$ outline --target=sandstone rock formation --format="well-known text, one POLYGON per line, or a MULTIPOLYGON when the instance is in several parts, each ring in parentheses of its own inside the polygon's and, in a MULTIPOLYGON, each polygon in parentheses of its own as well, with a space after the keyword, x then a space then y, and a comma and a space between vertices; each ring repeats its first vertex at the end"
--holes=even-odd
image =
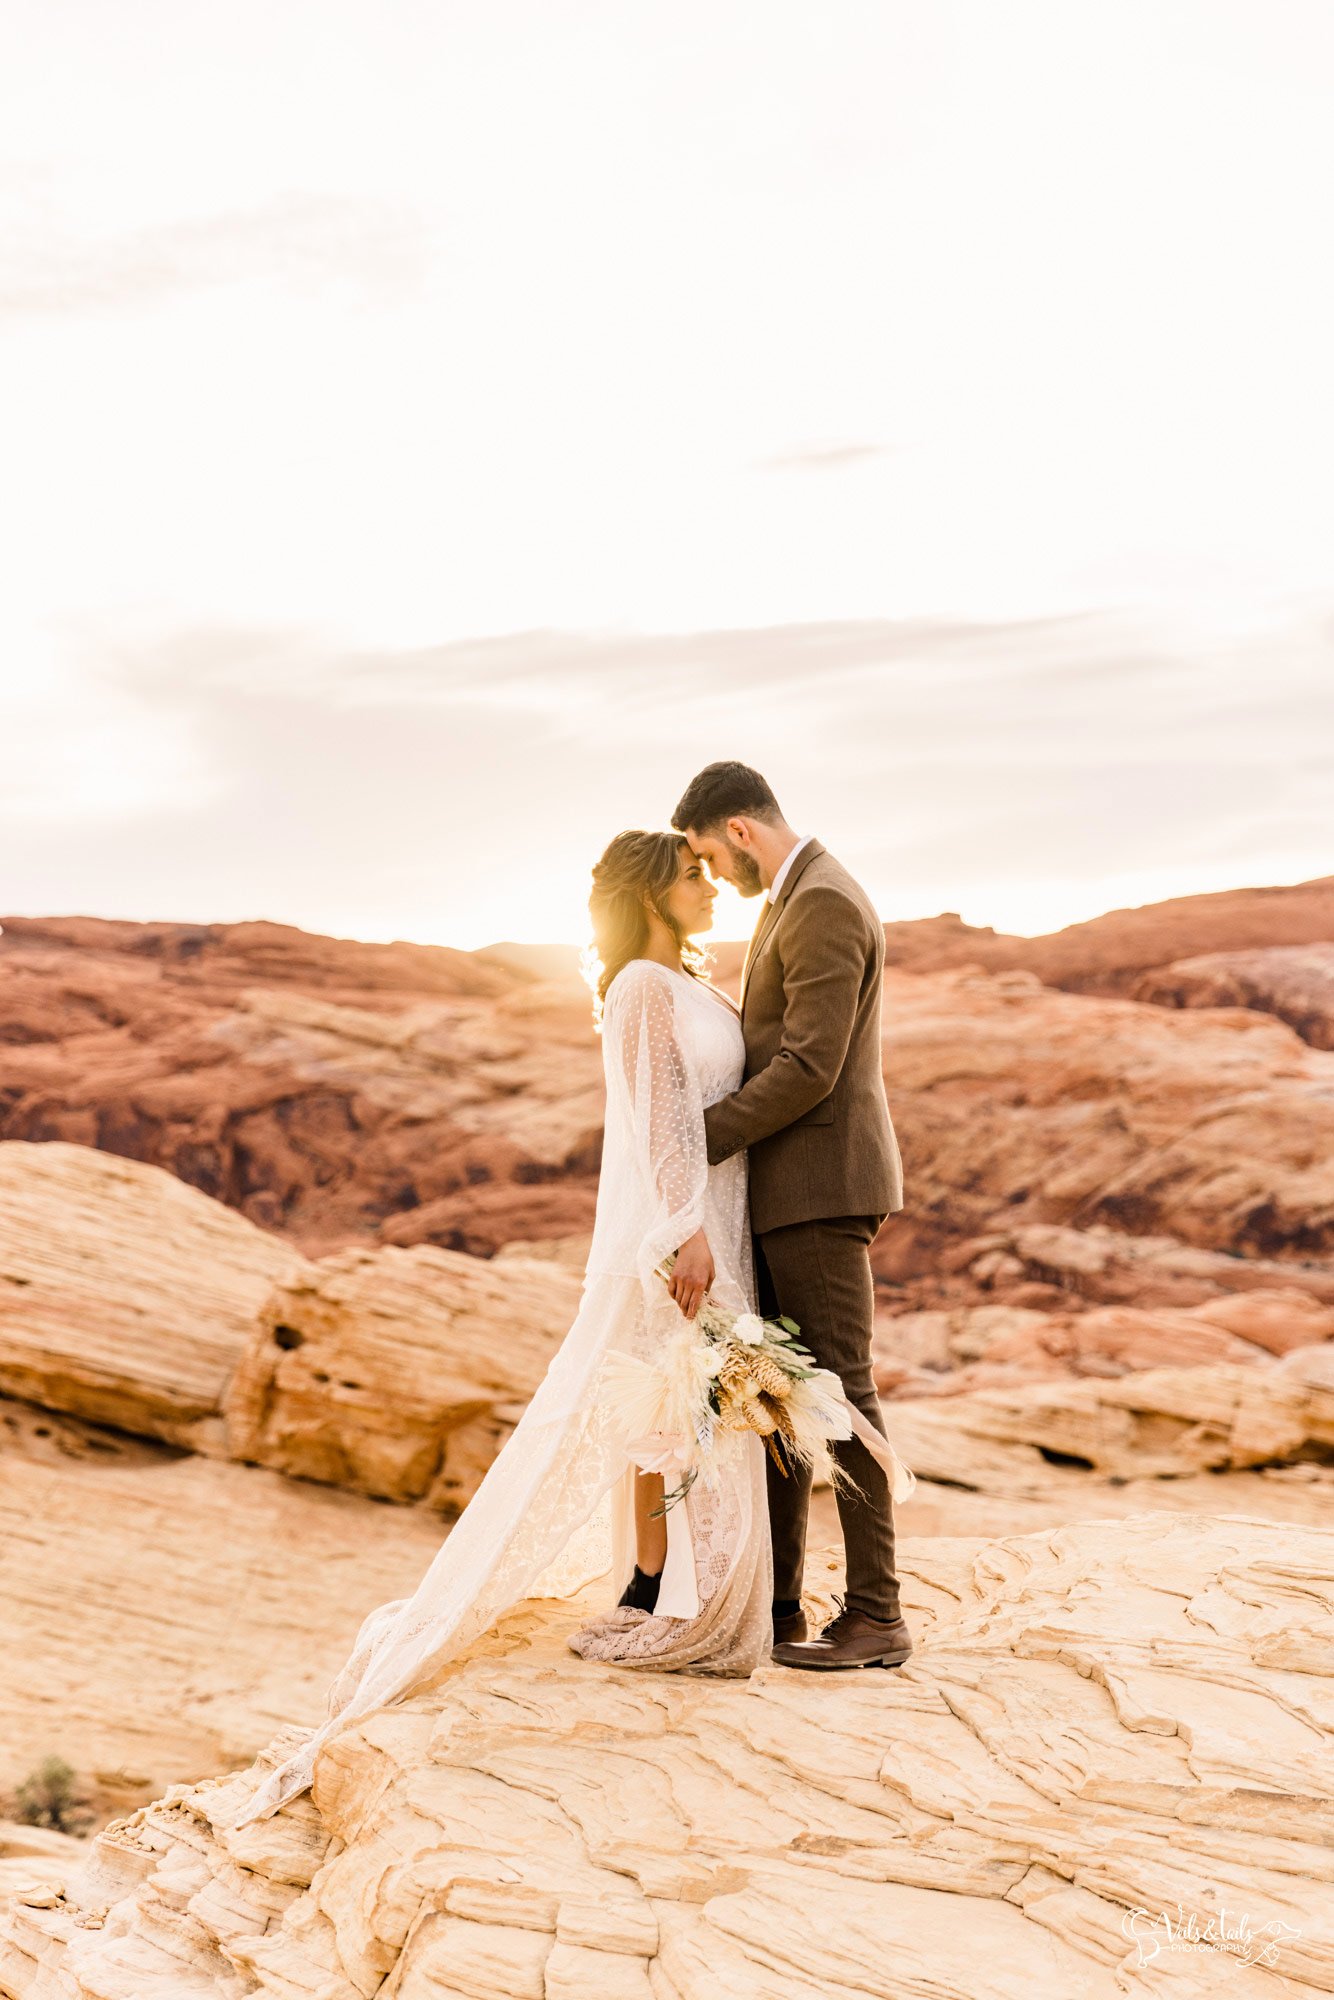
MULTIPOLYGON (((1133 1990, 1196 2000, 1224 1978, 1239 2000, 1316 1996, 1334 1989, 1334 1789, 1330 1745, 1334 1626, 1334 1530, 1273 1531, 1254 1520, 1142 1513, 1024 1536, 905 1544, 900 1557, 915 1654, 898 1671, 815 1676, 767 1666, 743 1683, 629 1673, 576 1661, 563 1643, 581 1608, 528 1605, 423 1694, 352 1726, 325 1749, 313 1793, 264 1823, 228 1830, 247 1781, 221 1776, 182 1788, 103 1831, 78 1879, 22 1889, 0 1919, 0 1991, 14 2000, 240 2000, 245 1996, 609 2000, 861 2000, 865 1995, 1112 2000, 1133 1990), (1185 1923, 1216 1940, 1225 1940, 1180 1950, 1185 1923)), ((813 1610, 838 1577, 817 1560, 808 1578, 813 1610)))
MULTIPOLYGON (((0 1138, 65 1139, 159 1164, 315 1256, 354 1243, 428 1244, 489 1256, 510 1240, 585 1234, 591 1225, 601 1114, 599 1050, 569 951, 501 946, 482 954, 321 938, 275 924, 177 925, 12 917, 0 933, 0 1043, 7 1046, 0 1138)), ((1334 907, 1334 876, 1286 888, 1240 890, 1118 911, 1041 939, 1007 938, 949 916, 888 927, 887 1078, 904 1145, 914 1212, 888 1229, 881 1254, 886 1278, 922 1278, 947 1244, 978 1233, 1000 1204, 1022 1204, 1024 1218, 1182 1237, 1186 1243, 1285 1259, 1326 1254, 1330 1233, 1326 1179, 1276 1155, 1272 1128, 1320 1114, 1318 1072, 1292 1068, 1289 1037, 1245 1041, 1268 1010, 1320 1045, 1334 907), (1181 962, 1219 954, 1250 971, 1181 975, 1181 962), (1127 1011, 1062 1003, 1052 992, 1121 997, 1127 1011), (1188 1022, 1160 1037, 1153 1021, 1188 1004, 1188 1022), (1051 1159, 1057 1184, 1044 1195, 1038 1173, 1051 1159), (933 1015, 933 1060, 919 1066, 933 1015)), ((741 950, 721 947, 718 977, 735 985, 741 950)))
POLYGON ((578 1310, 580 1282, 571 1269, 515 1257, 499 1271, 477 1258, 431 1248, 350 1250, 318 1263, 164 1171, 65 1142, 0 1144, 0 1389, 31 1404, 222 1457, 240 1459, 380 1497, 456 1511, 471 1496, 578 1310))
POLYGON ((443 948, 326 939, 272 923, 200 926, 9 918, 0 934, 0 1044, 5 1047, 0 1139, 65 1140, 159 1165, 311 1254, 379 1238, 382 1224, 436 1203, 434 1241, 461 1248, 470 1190, 501 1182, 526 1199, 534 1184, 563 1176, 561 1202, 547 1201, 538 1234, 562 1233, 590 1226, 601 1117, 600 1060, 586 990, 538 985, 531 974, 443 948))
POLYGON ((315 1710, 368 1609, 414 1588, 448 1529, 437 1513, 377 1506, 361 1492, 454 1513, 472 1495, 576 1311, 580 1277, 567 1267, 512 1256, 499 1266, 437 1249, 349 1250, 321 1264, 161 1169, 56 1140, 0 1144, 0 1584, 0 1799, 51 1755, 70 1765, 102 1815, 233 1756, 250 1754, 280 1717, 315 1710))
MULTIPOLYGON (((467 1501, 575 1313, 580 1269, 511 1251, 491 1263, 432 1249, 349 1250, 315 1264, 160 1170, 70 1145, 1 1145, 0 1355, 24 1358, 26 1401, 0 1399, 0 1604, 5 1605, 0 1691, 0 1790, 16 1785, 44 1755, 63 1755, 109 1809, 249 1750, 279 1717, 313 1709, 367 1609, 414 1586, 447 1529, 436 1517, 353 1498, 364 1493, 450 1511, 467 1501)), ((1319 1388, 1331 1309, 1307 1296, 1251 1289, 1188 1310, 1093 1306, 1080 1318, 999 1306, 912 1315, 889 1326, 902 1345, 914 1334, 918 1398, 889 1404, 895 1439, 919 1474, 919 1491, 902 1525, 914 1536, 1160 1505, 1197 1511, 1228 1504, 1273 1520, 1310 1520, 1330 1505, 1328 1394, 1319 1388), (1066 1344, 1029 1388, 1033 1355, 1064 1326, 1066 1344), (982 1396, 919 1393, 998 1377, 1012 1385, 982 1396), (1124 1372, 1162 1352, 1210 1365, 1124 1372), (1295 1336, 1304 1342, 1278 1369, 1273 1357, 1295 1336)), ((1018 1239, 1047 1268, 1104 1240, 1033 1227, 1018 1239)), ((1116 1259, 1087 1255, 1088 1283, 1119 1283, 1116 1259)))
POLYGON ((1334 1343, 1325 1343, 1251 1366, 1214 1362, 1205 1366, 1152 1368, 1117 1378, 1020 1383, 1008 1389, 992 1387, 946 1400, 895 1402, 885 1412, 896 1442, 920 1477, 968 1485, 1001 1487, 994 1447, 1002 1446, 1013 1469, 1039 1461, 1094 1471, 1106 1480, 1167 1480, 1196 1472, 1301 1464, 1331 1475, 1323 1490, 1334 1501, 1334 1343))
POLYGON ((448 1527, 425 1510, 393 1507, 269 1471, 192 1455, 12 1403, 0 1406, 0 1801, 48 1756, 59 1756, 73 1769, 101 1818, 225 1762, 249 1756, 284 1719, 320 1716, 326 1688, 369 1608, 414 1589, 448 1527))
POLYGON ((1327 1050, 1334 1049, 1334 941, 1249 950, 1227 950, 1176 961, 1140 976, 1132 988, 1132 997, 1156 1004, 1191 1008, 1241 1006, 1272 1014, 1285 1021, 1310 1045, 1327 1050))
POLYGON ((1070 1312, 1006 1304, 911 1311, 879 1321, 873 1350, 877 1386, 883 1396, 953 1396, 1021 1381, 1093 1375, 1114 1376, 1165 1365, 1190 1365, 1213 1361, 1247 1365, 1334 1338, 1334 1308, 1319 1304, 1306 1293, 1291 1287, 1219 1297, 1193 1308, 1105 1306, 1070 1312))
POLYGON ((1180 960, 1212 953, 1329 943, 1334 937, 1334 875, 1293 885, 1247 888, 1183 897, 1110 912, 1046 935, 1028 938, 997 933, 989 927, 969 926, 952 912, 921 922, 886 924, 888 961, 906 969, 933 972, 972 965, 996 972, 1028 970, 1044 984, 1071 992, 1126 994, 1146 974, 1180 960))
MULTIPOLYGON (((27 1408, 0 1403, 0 1624, 0 1794, 14 1789, 46 1755, 60 1754, 89 1786, 101 1813, 138 1804, 148 1792, 250 1754, 283 1717, 318 1718, 325 1689, 368 1608, 414 1588, 448 1528, 432 1514, 373 1502, 254 1468, 179 1455, 164 1447, 27 1408)), ((1245 1398, 1209 1371, 1163 1371, 1113 1384, 1064 1384, 1065 1395, 968 1397, 942 1405, 895 1404, 889 1414, 896 1442, 918 1471, 919 1488, 899 1530, 913 1538, 1163 1507, 1208 1513, 1223 1506, 1279 1522, 1334 1519, 1334 1467, 1301 1457, 1303 1441, 1328 1440, 1330 1395, 1293 1366, 1329 1365, 1328 1347, 1289 1357, 1283 1379, 1247 1380, 1245 1398), (1258 1447, 1279 1461, 1257 1472, 1200 1473, 1198 1465, 1244 1467, 1258 1447), (1110 1405, 1078 1392, 1093 1388, 1123 1392, 1110 1405)), ((828 1496, 817 1496, 817 1517, 837 1532, 828 1496)))
POLYGON ((450 1512, 466 1504, 538 1383, 579 1308, 580 1278, 569 1269, 515 1256, 498 1265, 424 1246, 413 1250, 348 1250, 309 1267, 271 1290, 259 1316, 259 1332, 241 1357, 224 1402, 230 1455, 381 1498, 419 1501, 450 1512))
MULTIPOLYGON (((1112 1378, 1074 1379, 1064 1375, 944 1396, 890 1401, 884 1409, 894 1442, 917 1474, 919 1485, 901 1523, 914 1536, 1025 1532, 1058 1522, 1122 1516, 1145 1508, 1207 1514, 1223 1510, 1277 1523, 1334 1524, 1334 1342, 1293 1351, 1277 1362, 1260 1357, 1245 1366, 1156 1367, 1112 1378)), ((838 1533, 832 1496, 816 1493, 814 1514, 830 1533, 838 1533)))
POLYGON ((876 1244, 878 1266, 888 1279, 933 1272, 953 1242, 1038 1221, 1086 1230, 1101 1223, 1132 1236, 1168 1236, 1179 1244, 1283 1261, 1299 1286, 1303 1262, 1327 1260, 1334 1245, 1334 1055, 1306 1046, 1286 1024, 1244 1009, 1179 1012, 1125 1000, 1052 992, 1029 975, 962 972, 925 977, 892 972, 886 979, 887 1068, 890 1096, 913 1192, 910 1206, 886 1226, 876 1244))
POLYGON ((1186 1245, 1169 1236, 1141 1237, 1096 1224, 1084 1229, 1045 1224, 1004 1225, 953 1247, 943 1261, 946 1270, 965 1272, 971 1286, 982 1292, 1041 1294, 1044 1303, 1073 1304, 1083 1302, 1134 1304, 1150 1309, 1236 1302, 1228 1311, 1243 1310, 1247 1293, 1288 1293, 1290 1309, 1305 1312, 1334 1306, 1334 1268, 1304 1259, 1285 1262, 1186 1245))
POLYGON ((259 1310, 273 1285, 305 1262, 292 1247, 175 1178, 85 1146, 0 1143, 0 1393, 197 1450, 226 1453, 220 1414, 223 1391, 256 1326, 259 1310))
POLYGON ((0 1820, 0 1907, 13 1892, 25 1889, 32 1894, 34 1882, 45 1882, 54 1892, 80 1872, 87 1860, 88 1846, 85 1840, 49 1828, 0 1820))

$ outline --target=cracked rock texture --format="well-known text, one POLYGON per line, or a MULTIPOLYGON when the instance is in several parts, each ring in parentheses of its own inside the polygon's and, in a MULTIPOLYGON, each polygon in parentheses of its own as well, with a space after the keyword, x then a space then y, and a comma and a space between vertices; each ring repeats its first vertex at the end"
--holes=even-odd
MULTIPOLYGON (((814 1676, 766 1665, 744 1684, 641 1674, 579 1662, 563 1643, 581 1607, 530 1603, 416 1699, 363 1720, 325 1749, 313 1793, 256 1826, 228 1831, 246 1780, 221 1775, 168 1796, 105 1829, 73 1881, 32 1880, 0 1915, 0 1992, 19 2000, 235 2000, 254 1993, 307 2000, 516 2000, 864 2000, 1204 1996, 1224 1977, 1237 2000, 1282 2000, 1334 1990, 1334 1530, 1273 1528, 1249 1517, 1137 1514, 1015 1537, 906 1542, 900 1558, 915 1651, 903 1668, 814 1676), (1245 1951, 1172 1950, 1158 1913, 1178 1919, 1245 1921, 1245 1951)), ((837 1575, 828 1556, 808 1569, 810 1608, 826 1605, 837 1575)))
MULTIPOLYGON (((316 1720, 327 1685, 369 1607, 412 1590, 448 1528, 441 1516, 465 1502, 576 1310, 579 1266, 536 1261, 518 1244, 491 1262, 433 1248, 351 1248, 315 1263, 160 1169, 61 1142, 0 1144, 0 1358, 29 1400, 0 1397, 0 1795, 15 1788, 46 1755, 63 1756, 89 1791, 100 1818, 256 1750, 282 1719, 316 1720)), ((921 1359, 947 1336, 959 1377, 978 1348, 1017 1378, 981 1393, 893 1401, 886 1416, 920 1484, 899 1526, 913 1536, 1011 1532, 1153 1507, 1197 1515, 1230 1509, 1291 1523, 1334 1519, 1327 1305, 1308 1294, 1242 1290, 1194 1308, 1141 1316, 1221 1362, 1029 1382, 998 1354, 1024 1311, 1004 1305, 915 1317, 921 1359)), ((1021 1238, 1048 1266, 1082 1256, 1086 1282, 1117 1284, 1122 1264, 1074 1231, 1021 1238)), ((1129 1339, 1125 1304, 1090 1308, 1087 1323, 1118 1316, 1121 1359, 1153 1353, 1153 1325, 1129 1339)), ((816 1533, 837 1531, 830 1495, 816 1494, 816 1533)), ((1035 1314, 1051 1342, 1058 1318, 1035 1314)))

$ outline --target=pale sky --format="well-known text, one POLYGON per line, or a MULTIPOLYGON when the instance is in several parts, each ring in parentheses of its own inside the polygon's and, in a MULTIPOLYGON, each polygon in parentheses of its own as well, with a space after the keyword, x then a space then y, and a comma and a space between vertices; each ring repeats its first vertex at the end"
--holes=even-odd
MULTIPOLYGON (((887 918, 959 913, 1026 933, 1163 896, 1334 873, 1334 300, 1327 219, 1334 180, 1334 9, 1324 0, 954 0, 751 4, 270 0, 199 9, 161 0, 5 0, 0 95, 0 696, 0 912, 212 921, 265 917, 339 935, 455 943, 582 937, 588 866, 621 826, 662 824, 699 764, 739 755, 767 772, 791 818, 855 867, 887 918)), ((748 931, 755 909, 731 899, 720 932, 748 931)))

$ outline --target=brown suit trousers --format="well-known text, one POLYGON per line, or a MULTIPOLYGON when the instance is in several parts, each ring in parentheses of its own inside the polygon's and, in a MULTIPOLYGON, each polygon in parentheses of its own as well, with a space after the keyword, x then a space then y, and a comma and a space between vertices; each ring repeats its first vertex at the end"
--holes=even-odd
MULTIPOLYGON (((885 1428, 872 1375, 871 1354, 874 1296, 868 1249, 884 1218, 871 1215, 820 1219, 771 1230, 755 1238, 760 1311, 768 1317, 783 1311, 800 1325, 800 1338, 820 1365, 836 1371, 848 1397, 883 1435, 885 1428)), ((893 1619, 900 1615, 892 1505, 886 1473, 856 1438, 834 1444, 834 1459, 856 1484, 852 1490, 835 1490, 846 1556, 845 1603, 874 1617, 893 1619)), ((769 1511, 773 1550, 775 1600, 797 1600, 802 1594, 811 1478, 790 1463, 786 1477, 767 1459, 769 1511)))

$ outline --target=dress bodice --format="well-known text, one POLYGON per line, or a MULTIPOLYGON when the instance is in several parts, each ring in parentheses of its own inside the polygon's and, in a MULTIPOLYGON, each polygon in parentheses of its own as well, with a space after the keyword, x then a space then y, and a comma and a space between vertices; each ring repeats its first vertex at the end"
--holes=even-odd
POLYGON ((602 1024, 607 1114, 589 1273, 637 1273, 646 1280, 660 1257, 704 1226, 719 1271, 715 1289, 738 1305, 749 1305, 754 1280, 746 1213, 747 1175, 744 1153, 708 1167, 702 1110, 737 1089, 745 1072, 745 1045, 739 1017, 731 1004, 703 981, 650 960, 636 959, 622 968, 608 988, 602 1024))
POLYGON ((745 1045, 740 1020, 733 1005, 705 982, 685 973, 668 972, 682 995, 678 1004, 677 1017, 683 1040, 694 1059, 703 1104, 710 1105, 735 1090, 744 1077, 745 1045))

